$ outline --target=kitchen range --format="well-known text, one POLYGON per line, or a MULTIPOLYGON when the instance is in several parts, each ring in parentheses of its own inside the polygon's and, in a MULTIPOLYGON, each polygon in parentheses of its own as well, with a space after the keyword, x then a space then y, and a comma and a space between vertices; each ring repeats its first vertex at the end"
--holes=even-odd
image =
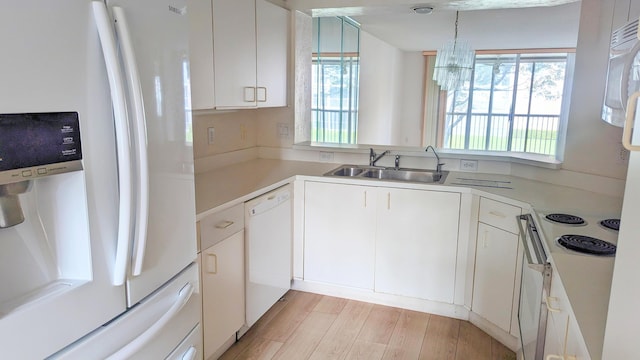
POLYGON ((586 256, 614 256, 616 251, 617 236, 620 224, 619 214, 594 214, 578 210, 564 210, 560 212, 540 210, 536 212, 537 218, 536 222, 549 243, 549 249, 552 253, 561 251, 571 254, 586 256))
POLYGON ((563 336, 566 342, 568 327, 568 319, 565 331, 560 330, 560 335, 552 333, 547 334, 547 330, 554 326, 547 323, 551 321, 549 314, 560 310, 554 302, 558 302, 558 298, 552 295, 552 285, 557 289, 560 285, 551 283, 560 277, 553 273, 553 268, 550 262, 552 257, 568 256, 589 257, 609 257, 612 265, 616 250, 617 236, 620 225, 620 220, 617 214, 607 213, 596 213, 583 210, 563 209, 563 211, 538 210, 532 214, 517 216, 527 266, 523 266, 520 294, 519 318, 521 350, 522 360, 539 360, 568 355, 566 343, 555 348, 561 349, 562 353, 553 355, 554 346, 546 343, 546 339, 557 342, 558 336, 563 336))

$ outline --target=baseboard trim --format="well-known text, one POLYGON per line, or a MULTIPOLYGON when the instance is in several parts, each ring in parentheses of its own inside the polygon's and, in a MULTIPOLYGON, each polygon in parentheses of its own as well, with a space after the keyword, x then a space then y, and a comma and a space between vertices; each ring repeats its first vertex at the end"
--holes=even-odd
POLYGON ((379 293, 369 290, 351 288, 334 285, 294 279, 292 283, 292 289, 302 291, 354 300, 382 305, 395 307, 449 317, 464 320, 469 320, 469 310, 463 306, 421 299, 412 298, 395 295, 379 293))

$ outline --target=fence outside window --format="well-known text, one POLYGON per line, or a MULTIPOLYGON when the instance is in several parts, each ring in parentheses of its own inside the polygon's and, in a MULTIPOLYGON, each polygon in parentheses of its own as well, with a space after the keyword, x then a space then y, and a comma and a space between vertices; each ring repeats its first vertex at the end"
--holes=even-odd
POLYGON ((561 112, 564 93, 568 54, 521 54, 477 55, 471 80, 467 85, 462 88, 447 94, 447 110, 445 114, 444 127, 441 131, 441 140, 443 148, 488 151, 504 151, 534 153, 555 156, 557 152, 559 130, 561 125, 561 112))

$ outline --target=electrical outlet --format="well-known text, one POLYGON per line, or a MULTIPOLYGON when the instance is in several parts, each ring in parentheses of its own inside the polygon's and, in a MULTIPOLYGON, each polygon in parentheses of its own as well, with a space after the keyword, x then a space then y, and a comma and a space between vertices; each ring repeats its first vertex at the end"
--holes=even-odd
POLYGON ((247 134, 247 130, 245 125, 243 124, 241 124, 240 127, 240 140, 242 141, 246 140, 247 134))
POLYGON ((208 130, 208 144, 211 145, 214 143, 214 139, 215 131, 214 127, 209 127, 208 130))
POLYGON ((288 138, 289 136, 289 128, 287 124, 283 123, 278 123, 277 125, 278 137, 283 138, 288 138))
POLYGON ((462 159, 460 162, 460 170, 463 171, 477 171, 478 161, 476 160, 468 160, 462 159))
POLYGON ((320 161, 328 162, 332 162, 334 159, 334 153, 332 152, 325 152, 321 151, 319 154, 319 157, 320 161))

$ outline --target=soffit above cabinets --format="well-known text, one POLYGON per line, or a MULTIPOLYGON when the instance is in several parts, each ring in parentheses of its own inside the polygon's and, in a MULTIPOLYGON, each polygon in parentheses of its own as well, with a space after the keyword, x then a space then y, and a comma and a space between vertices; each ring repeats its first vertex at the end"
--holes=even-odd
POLYGON ((408 13, 412 12, 412 8, 418 5, 423 5, 433 7, 435 11, 453 11, 458 10, 463 11, 520 8, 556 6, 580 1, 578 0, 522 0, 518 1, 506 0, 430 0, 418 2, 409 0, 368 0, 364 6, 362 0, 270 0, 273 2, 279 2, 286 7, 296 10, 307 12, 313 16, 355 16, 397 13, 408 13))

